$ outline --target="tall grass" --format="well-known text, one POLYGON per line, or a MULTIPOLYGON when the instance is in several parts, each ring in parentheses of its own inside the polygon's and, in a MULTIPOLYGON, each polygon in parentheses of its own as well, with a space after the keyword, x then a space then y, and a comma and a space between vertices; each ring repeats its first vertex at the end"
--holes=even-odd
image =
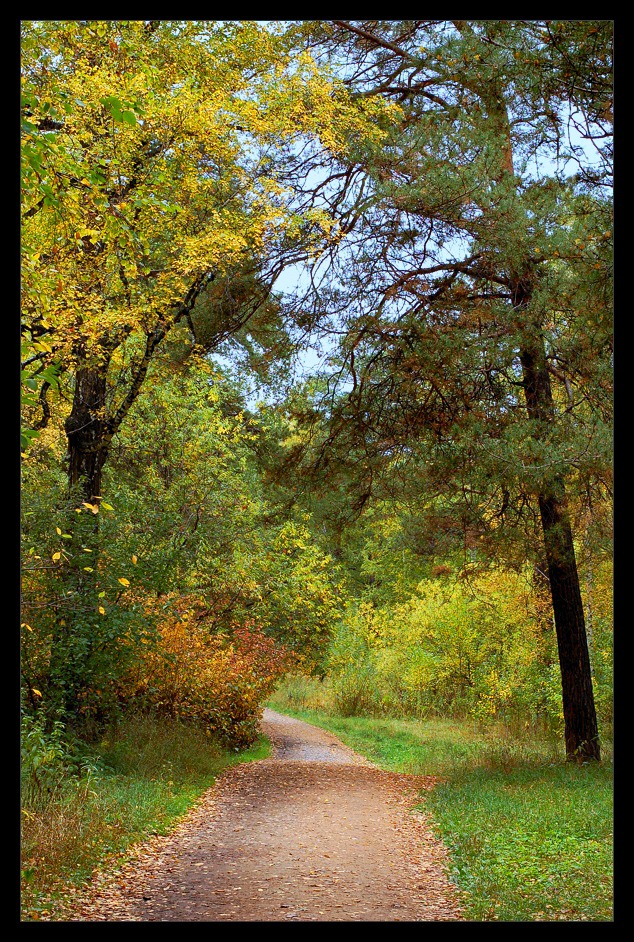
POLYGON ((237 762, 266 756, 269 746, 262 740, 246 752, 227 751, 199 730, 181 723, 146 715, 128 719, 90 750, 85 744, 79 757, 64 747, 61 736, 48 737, 28 753, 28 729, 22 771, 22 813, 21 908, 23 921, 55 918, 69 890, 87 881, 94 870, 125 854, 133 844, 151 835, 167 833, 224 768, 237 762), (48 755, 41 750, 48 744, 48 755))

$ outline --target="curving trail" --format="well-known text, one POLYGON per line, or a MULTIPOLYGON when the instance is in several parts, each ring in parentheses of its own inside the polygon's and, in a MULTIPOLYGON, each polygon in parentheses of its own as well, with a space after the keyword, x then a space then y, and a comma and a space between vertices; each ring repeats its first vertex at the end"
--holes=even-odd
POLYGON ((447 855, 441 843, 433 837, 424 815, 411 812, 421 789, 431 789, 435 779, 390 773, 378 769, 323 730, 266 709, 261 726, 275 748, 272 758, 235 767, 222 774, 200 803, 168 837, 155 838, 139 847, 135 858, 112 877, 97 877, 89 900, 78 901, 66 921, 454 921, 462 918, 456 896, 442 866, 447 855))

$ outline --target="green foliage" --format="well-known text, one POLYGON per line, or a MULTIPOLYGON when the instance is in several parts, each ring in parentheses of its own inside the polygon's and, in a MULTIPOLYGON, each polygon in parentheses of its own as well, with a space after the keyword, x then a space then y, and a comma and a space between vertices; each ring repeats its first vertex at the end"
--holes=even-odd
MULTIPOLYGON (((24 560, 22 586, 22 669, 26 708, 47 714, 49 723, 56 719, 89 727, 95 721, 100 722, 117 710, 117 685, 137 647, 152 638, 152 621, 147 619, 136 601, 126 598, 125 586, 121 581, 133 566, 130 558, 123 560, 126 547, 117 541, 103 542, 95 524, 97 505, 90 509, 75 496, 66 497, 63 484, 55 469, 48 469, 35 462, 25 465, 23 477, 23 515, 22 540, 24 560)), ((105 516, 112 512, 104 498, 99 513, 105 516)))
POLYGON ((54 800, 64 788, 86 776, 92 771, 92 764, 87 755, 78 755, 66 737, 64 724, 59 721, 53 723, 50 732, 46 730, 42 721, 27 714, 22 718, 20 771, 21 777, 21 798, 23 806, 29 809, 37 807, 45 808, 50 801, 54 800))
MULTIPOLYGON (((66 497, 64 477, 50 448, 37 447, 30 455, 23 474, 23 672, 26 697, 32 711, 44 711, 50 720, 66 718, 92 736, 128 702, 131 676, 141 691, 152 687, 150 679, 138 680, 147 655, 159 643, 160 631, 181 612, 192 618, 191 656, 199 649, 199 635, 212 645, 214 636, 222 636, 227 643, 246 624, 256 624, 312 667, 322 661, 333 626, 341 611, 341 591, 329 557, 314 543, 307 514, 288 514, 269 501, 256 449, 278 432, 247 411, 236 388, 216 367, 193 358, 185 365, 168 361, 153 372, 114 442, 100 500, 93 503, 66 497)), ((243 678, 237 660, 229 672, 237 692, 230 704, 213 684, 206 695, 207 706, 217 696, 213 718, 202 710, 211 726, 242 743, 255 735, 257 706, 276 670, 250 668, 242 656, 243 678)))
POLYGON ((126 516, 125 532, 129 551, 140 559, 135 573, 143 574, 147 588, 163 595, 177 587, 199 597, 200 614, 212 630, 226 629, 242 619, 254 618, 287 645, 306 651, 322 649, 339 600, 328 557, 319 551, 308 530, 307 517, 294 519, 272 507, 258 467, 257 450, 269 433, 265 425, 245 407, 229 381, 216 368, 190 362, 188 370, 149 384, 113 448, 112 473, 117 483, 116 498, 126 516))
MULTIPOLYGON (((547 596, 536 578, 499 569, 473 573, 466 579, 454 575, 450 566, 438 566, 436 576, 420 582, 405 602, 393 603, 388 580, 382 590, 384 601, 382 606, 367 600, 364 592, 359 602, 350 603, 330 645, 328 657, 328 689, 335 711, 342 716, 448 716, 499 721, 517 730, 561 730, 562 717, 556 643, 547 596)), ((603 737, 610 738, 612 719, 612 641, 609 566, 583 587, 593 624, 591 647, 594 683, 603 737)))
MULTIPOLYGON (((566 28, 563 23, 510 21, 335 21, 332 31, 308 25, 311 40, 358 98, 386 99, 394 107, 380 143, 354 137, 346 151, 329 154, 327 199, 335 208, 342 236, 326 267, 315 261, 297 303, 322 327, 330 354, 293 409, 299 432, 293 458, 304 473, 349 494, 355 512, 380 501, 395 502, 420 518, 419 533, 436 547, 441 564, 463 541, 464 552, 520 570, 527 564, 548 568, 558 634, 566 740, 573 755, 578 747, 596 752, 596 728, 590 667, 584 648, 577 658, 576 638, 584 633, 572 529, 580 516, 609 513, 612 474, 611 415, 612 318, 609 264, 611 237, 611 23, 595 21, 566 28), (558 592, 564 582, 575 591, 558 592)), ((468 709, 469 688, 478 682, 469 664, 449 670, 468 709)), ((398 563, 379 552, 378 573, 356 563, 355 572, 377 582, 398 563)), ((322 186, 306 176, 306 199, 321 197, 322 186)), ((494 657, 490 670, 498 701, 504 696, 494 657)), ((462 621, 464 646, 471 643, 462 621)))

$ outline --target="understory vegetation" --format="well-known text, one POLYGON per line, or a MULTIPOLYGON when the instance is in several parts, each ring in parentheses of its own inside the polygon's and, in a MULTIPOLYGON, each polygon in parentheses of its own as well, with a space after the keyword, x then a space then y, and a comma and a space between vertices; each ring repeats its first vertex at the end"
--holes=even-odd
POLYGON ((263 758, 269 753, 268 743, 258 738, 248 749, 227 748, 200 729, 184 722, 148 714, 131 718, 112 728, 90 745, 67 737, 61 724, 47 735, 38 723, 26 722, 23 735, 22 784, 22 844, 21 863, 23 919, 30 921, 63 919, 64 908, 75 892, 85 891, 95 870, 114 871, 126 858, 134 844, 153 835, 167 834, 211 784, 222 770, 235 763, 263 758))
MULTIPOLYGON (((335 631, 325 660, 328 682, 323 694, 341 716, 450 717, 499 722, 516 731, 546 732, 562 737, 563 721, 556 639, 548 602, 533 572, 516 572, 498 567, 457 571, 451 558, 417 584, 400 578, 397 585, 372 586, 359 601, 349 603, 335 631)), ((590 650, 594 692, 602 737, 611 739, 613 703, 612 666, 611 565, 594 566, 592 586, 582 585, 594 628, 590 650)), ((304 679, 289 679, 289 696, 295 682, 300 701, 304 679)), ((383 551, 389 556, 390 544, 383 551)))

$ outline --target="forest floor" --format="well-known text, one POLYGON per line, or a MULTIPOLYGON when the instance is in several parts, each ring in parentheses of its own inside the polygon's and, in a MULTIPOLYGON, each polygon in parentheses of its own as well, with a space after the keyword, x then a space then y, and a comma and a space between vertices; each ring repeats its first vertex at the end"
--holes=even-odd
POLYGON ((151 838, 138 846, 129 860, 114 872, 95 873, 90 889, 73 899, 61 921, 125 922, 272 921, 454 921, 464 919, 456 891, 446 875, 447 850, 433 833, 426 812, 414 809, 436 782, 433 776, 416 776, 382 771, 324 730, 266 709, 261 728, 274 746, 271 758, 228 768, 170 835, 151 838))

